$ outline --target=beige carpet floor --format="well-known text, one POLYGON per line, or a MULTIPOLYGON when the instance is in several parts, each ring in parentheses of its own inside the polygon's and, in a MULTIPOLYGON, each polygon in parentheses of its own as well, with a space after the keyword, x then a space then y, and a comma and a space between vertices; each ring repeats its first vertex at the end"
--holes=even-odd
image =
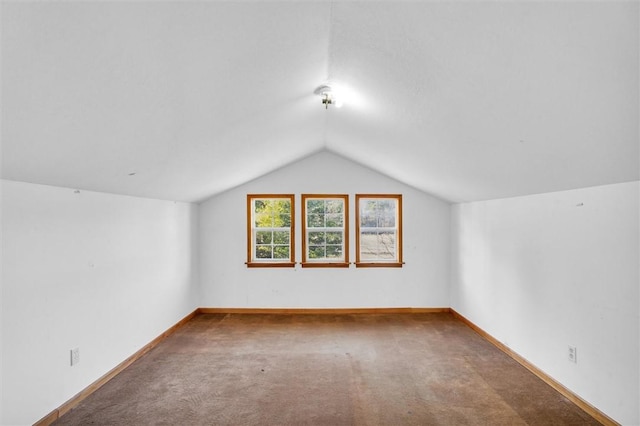
POLYGON ((450 314, 407 314, 307 315, 210 314, 197 316, 53 424, 66 425, 594 425, 600 424, 556 391, 500 351, 450 314))

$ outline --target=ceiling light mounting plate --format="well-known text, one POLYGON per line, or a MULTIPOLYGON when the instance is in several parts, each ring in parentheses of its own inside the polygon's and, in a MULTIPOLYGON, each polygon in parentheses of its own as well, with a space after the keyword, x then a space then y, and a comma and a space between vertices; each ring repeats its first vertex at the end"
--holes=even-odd
POLYGON ((327 85, 321 85, 314 90, 314 94, 315 94, 321 97, 321 101, 327 110, 328 106, 333 104, 337 107, 341 107, 341 103, 337 101, 335 94, 331 86, 327 85))

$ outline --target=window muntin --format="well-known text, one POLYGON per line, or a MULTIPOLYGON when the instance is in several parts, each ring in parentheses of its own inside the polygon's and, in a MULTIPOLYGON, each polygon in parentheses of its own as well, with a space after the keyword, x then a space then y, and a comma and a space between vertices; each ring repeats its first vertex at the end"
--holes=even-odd
POLYGON ((357 216, 356 221, 356 266, 363 267, 369 266, 373 267, 378 266, 388 267, 393 266, 402 267, 402 195, 386 195, 356 194, 356 201, 357 216))
POLYGON ((348 229, 348 195, 324 194, 302 194, 302 254, 303 258, 302 263, 303 267, 321 267, 325 266, 336 267, 348 267, 348 257, 349 251, 348 238, 349 234, 348 229))
POLYGON ((247 265, 256 267, 278 266, 291 267, 295 265, 294 258, 295 254, 294 215, 295 206, 293 194, 276 194, 254 195, 249 194, 247 198, 247 232, 248 236, 247 253, 247 265))

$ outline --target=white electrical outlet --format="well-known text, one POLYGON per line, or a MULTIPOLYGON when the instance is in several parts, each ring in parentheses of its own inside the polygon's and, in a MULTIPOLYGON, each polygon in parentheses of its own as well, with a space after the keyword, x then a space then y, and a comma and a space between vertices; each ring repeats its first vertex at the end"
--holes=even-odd
POLYGON ((574 346, 569 345, 568 348, 568 358, 570 362, 577 363, 577 348, 574 346))
POLYGON ((79 348, 75 348, 70 350, 70 365, 73 366, 79 363, 80 359, 79 350, 79 348))

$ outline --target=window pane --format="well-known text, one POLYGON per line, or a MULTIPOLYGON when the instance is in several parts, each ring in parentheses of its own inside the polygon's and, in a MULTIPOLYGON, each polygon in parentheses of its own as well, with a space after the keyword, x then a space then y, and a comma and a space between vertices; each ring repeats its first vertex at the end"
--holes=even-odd
POLYGON ((316 227, 324 227, 324 215, 322 214, 308 214, 307 217, 307 226, 311 228, 316 227))
POLYGON ((271 244, 272 240, 272 232, 270 231, 257 231, 256 234, 256 244, 260 245, 263 244, 271 244))
POLYGON ((274 258, 279 259, 285 259, 289 258, 289 246, 275 246, 273 251, 274 255, 274 258))
POLYGON ((274 244, 287 245, 289 244, 290 236, 289 231, 277 231, 273 232, 273 242, 274 244))
POLYGON ((360 239, 360 252, 362 260, 394 260, 396 251, 396 236, 394 231, 384 232, 369 231, 367 232, 362 232, 360 239))
POLYGON ((376 227, 378 222, 377 219, 377 215, 376 202, 371 200, 367 201, 364 201, 360 208, 360 227, 376 227))
POLYGON ((272 246, 257 246, 256 249, 256 258, 259 259, 271 259, 272 257, 272 246))
POLYGON ((326 249, 326 257, 332 259, 341 259, 342 257, 342 247, 340 246, 327 246, 326 249))
POLYGON ((344 210, 344 202, 341 200, 326 200, 326 204, 325 211, 328 213, 338 213, 342 214, 344 210))
POLYGON ((326 243, 328 244, 337 245, 335 244, 341 245, 343 241, 343 236, 342 232, 327 232, 326 235, 326 243))
POLYGON ((255 200, 254 207, 255 227, 289 227, 291 222, 291 204, 289 200, 255 200))
POLYGON ((308 235, 308 239, 309 245, 323 245, 325 242, 325 233, 323 232, 309 232, 308 235))
POLYGON ((325 258, 325 248, 322 246, 310 246, 309 249, 309 258, 312 259, 318 259, 325 258))
POLYGON ((307 212, 312 214, 315 213, 324 213, 325 209, 324 202, 324 200, 318 200, 310 199, 312 200, 307 200, 307 209, 306 207, 307 212))
POLYGON ((341 214, 327 214, 326 217, 326 227, 343 227, 344 222, 343 221, 343 215, 341 214))

